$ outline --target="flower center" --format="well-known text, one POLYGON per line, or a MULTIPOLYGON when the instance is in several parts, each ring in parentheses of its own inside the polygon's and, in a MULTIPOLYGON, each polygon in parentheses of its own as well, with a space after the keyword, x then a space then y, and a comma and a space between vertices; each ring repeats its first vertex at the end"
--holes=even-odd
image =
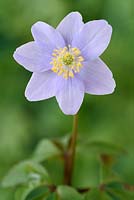
POLYGON ((63 59, 62 60, 65 65, 71 65, 73 63, 74 59, 74 58, 68 51, 63 57, 63 59))
POLYGON ((67 47, 56 49, 54 49, 52 56, 52 61, 49 63, 52 65, 52 69, 51 70, 59 75, 62 75, 65 79, 69 79, 67 78, 71 77, 73 78, 75 73, 78 73, 83 66, 82 61, 83 63, 84 59, 81 55, 81 53, 79 49, 77 48, 72 48, 69 46, 67 47))

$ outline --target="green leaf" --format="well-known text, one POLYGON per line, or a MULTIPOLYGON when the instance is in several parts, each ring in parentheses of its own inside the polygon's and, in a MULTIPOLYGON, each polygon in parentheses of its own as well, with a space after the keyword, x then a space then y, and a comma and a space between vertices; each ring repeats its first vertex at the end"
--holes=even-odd
POLYGON ((2 182, 2 186, 5 187, 11 187, 16 186, 20 184, 29 183, 37 183, 37 184, 41 182, 45 183, 46 182, 50 182, 50 180, 47 172, 44 167, 43 167, 39 164, 32 161, 24 161, 14 166, 8 173, 5 177, 2 182))
POLYGON ((134 192, 127 191, 123 190, 125 191, 121 190, 116 190, 114 189, 112 190, 113 189, 109 190, 109 193, 113 198, 121 200, 134 200, 134 192))
POLYGON ((104 142, 98 141, 93 141, 91 142, 85 142, 83 146, 83 144, 78 144, 76 157, 74 167, 72 183, 73 186, 79 188, 83 188, 96 187, 103 183, 120 180, 120 177, 114 172, 112 168, 115 161, 115 157, 120 153, 123 151, 122 148, 115 145, 104 142), (105 166, 102 170, 102 165, 106 165, 106 169, 105 166), (101 159, 98 158, 100 157, 101 159))
POLYGON ((49 160, 45 161, 45 163, 44 163, 47 170, 50 175, 50 177, 52 181, 53 184, 56 185, 61 185, 63 183, 64 175, 64 160, 59 158, 53 157, 55 158, 53 158, 49 160))
POLYGON ((55 192, 53 193, 52 193, 45 199, 48 200, 56 200, 57 198, 57 196, 55 192))
POLYGON ((112 200, 112 196, 111 198, 105 191, 103 191, 96 189, 92 189, 92 190, 88 192, 85 196, 85 199, 83 200, 112 200))
POLYGON ((103 141, 91 141, 87 142, 84 142, 84 144, 80 145, 84 147, 82 148, 86 148, 86 151, 88 148, 89 152, 95 153, 101 155, 105 154, 108 155, 113 155, 115 156, 126 153, 126 152, 122 146, 118 145, 103 141))
POLYGON ((7 188, 9 189, 5 188, 7 189, 3 188, 0 187, 0 199, 3 200, 14 200, 14 189, 12 189, 10 188, 11 189, 7 188))
POLYGON ((25 200, 26 197, 33 189, 34 188, 23 186, 21 187, 20 187, 16 190, 15 195, 15 200, 25 200))
POLYGON ((128 153, 128 155, 120 157, 118 160, 118 162, 116 166, 116 170, 122 178, 124 181, 125 182, 131 185, 134 185, 134 154, 132 150, 128 153))
POLYGON ((67 186, 59 186, 57 190, 60 200, 83 200, 83 198, 74 188, 67 186))
POLYGON ((75 161, 74 166, 72 182, 72 184, 74 187, 81 188, 95 187, 99 186, 100 180, 100 163, 96 156, 92 155, 87 152, 77 152, 75 161))
POLYGON ((39 144, 38 144, 36 149, 33 155, 32 159, 38 162, 42 162, 54 156, 57 156, 61 154, 61 152, 57 146, 51 141, 47 139, 42 140, 39 144))
POLYGON ((58 138, 56 141, 58 140, 64 149, 65 151, 66 149, 68 146, 68 145, 70 138, 70 133, 65 133, 67 134, 63 136, 58 138))
POLYGON ((113 167, 109 166, 104 165, 106 164, 101 163, 100 178, 100 183, 102 184, 106 184, 114 182, 121 182, 122 180, 120 176, 119 177, 118 173, 113 170, 113 167))
POLYGON ((40 200, 39 198, 42 198, 48 195, 49 193, 49 189, 47 187, 43 186, 40 186, 34 189, 26 196, 25 200, 35 200, 39 199, 40 200))
POLYGON ((129 191, 125 189, 122 185, 123 184, 117 183, 112 183, 114 184, 109 184, 106 188, 106 190, 111 196, 112 197, 115 199, 124 200, 134 200, 134 191, 129 191))

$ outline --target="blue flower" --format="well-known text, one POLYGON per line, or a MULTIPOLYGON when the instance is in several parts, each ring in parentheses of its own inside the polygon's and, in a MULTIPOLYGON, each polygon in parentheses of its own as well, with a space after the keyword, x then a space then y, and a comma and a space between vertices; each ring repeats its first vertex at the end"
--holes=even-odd
POLYGON ((99 95, 109 94, 113 92, 115 88, 115 82, 112 73, 103 61, 99 57, 105 50, 110 42, 112 31, 112 27, 104 20, 96 20, 88 22, 84 24, 82 20, 82 16, 77 12, 72 12, 65 17, 59 24, 56 29, 43 22, 37 22, 32 27, 32 33, 34 40, 17 48, 14 54, 14 59, 25 68, 33 73, 31 78, 26 88, 25 95, 29 101, 38 101, 50 98, 55 96, 60 107, 63 112, 68 115, 73 115, 77 113, 83 101, 84 93, 99 95))

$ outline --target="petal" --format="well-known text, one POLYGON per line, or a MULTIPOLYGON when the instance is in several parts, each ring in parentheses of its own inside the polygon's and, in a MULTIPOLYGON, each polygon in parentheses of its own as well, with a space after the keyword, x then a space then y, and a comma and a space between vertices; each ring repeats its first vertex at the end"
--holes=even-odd
POLYGON ((60 23, 57 28, 57 29, 63 36, 65 40, 67 45, 71 44, 72 41, 75 36, 82 27, 83 27, 84 23, 83 23, 81 14, 78 12, 72 12, 66 16, 60 23))
POLYGON ((57 100, 60 107, 64 114, 71 115, 73 115, 77 113, 82 103, 84 96, 84 86, 83 82, 75 77, 66 80, 62 78, 61 82, 62 86, 62 88, 57 92, 56 97, 57 100))
POLYGON ((44 51, 52 52, 54 48, 58 48, 66 46, 65 45, 65 43, 63 38, 61 34, 55 29, 51 26, 46 23, 42 22, 38 22, 34 24, 31 29, 33 37, 34 37, 35 41, 39 43, 42 48, 46 50, 44 51))
POLYGON ((75 37, 72 43, 72 46, 76 46, 76 47, 80 48, 83 55, 87 60, 92 59, 92 60, 95 59, 101 55, 107 47, 110 41, 112 32, 112 27, 104 20, 95 20, 85 24, 82 29, 78 34, 76 38, 75 37))
POLYGON ((21 65, 28 70, 32 72, 36 72, 45 71, 51 68, 50 61, 51 61, 51 57, 47 54, 43 53, 43 52, 38 46, 35 42, 30 42, 23 45, 16 49, 13 56, 16 61, 21 65))
POLYGON ((93 61, 86 62, 83 68, 79 74, 84 82, 85 82, 85 92, 91 94, 99 95, 103 95, 113 93, 114 90, 116 85, 115 86, 115 81, 114 81, 112 73, 106 65, 101 59, 95 59, 97 60, 93 61))
POLYGON ((33 73, 33 74, 26 88, 25 94, 26 98, 30 101, 38 101, 50 98, 54 96, 55 96, 57 90, 56 83, 57 79, 57 75, 51 71, 46 71, 48 72, 38 73, 33 73))

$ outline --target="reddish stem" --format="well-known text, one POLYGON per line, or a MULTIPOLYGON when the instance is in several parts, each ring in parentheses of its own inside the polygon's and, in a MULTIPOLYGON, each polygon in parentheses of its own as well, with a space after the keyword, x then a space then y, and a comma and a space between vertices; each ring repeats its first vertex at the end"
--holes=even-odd
POLYGON ((66 151, 64 156, 65 162, 64 178, 64 183, 67 185, 71 185, 72 177, 73 170, 74 164, 75 155, 76 149, 76 144, 78 129, 78 115, 76 115, 78 114, 74 115, 73 120, 73 126, 72 135, 70 139, 67 151, 66 151))

